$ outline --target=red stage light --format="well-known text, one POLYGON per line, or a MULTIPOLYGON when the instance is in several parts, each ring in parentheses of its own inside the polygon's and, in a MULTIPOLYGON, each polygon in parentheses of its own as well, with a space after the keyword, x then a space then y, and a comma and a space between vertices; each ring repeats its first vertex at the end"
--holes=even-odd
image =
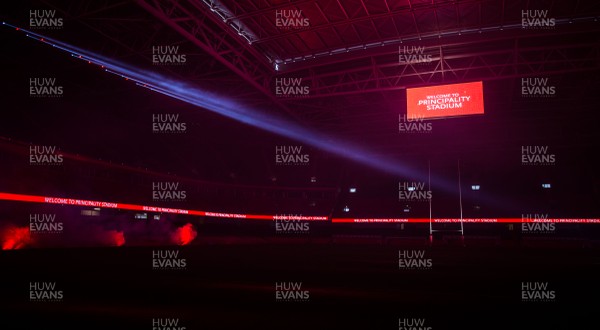
POLYGON ((2 250, 6 250, 19 249, 30 243, 31 239, 29 229, 28 227, 7 227, 2 233, 2 250))
POLYGON ((108 233, 111 240, 109 243, 110 244, 116 246, 121 246, 125 244, 125 240, 124 233, 121 231, 114 230, 110 230, 108 233))
POLYGON ((194 227, 191 223, 187 223, 187 224, 181 227, 176 229, 172 236, 172 239, 176 245, 187 245, 193 241, 196 237, 197 236, 197 232, 194 227))

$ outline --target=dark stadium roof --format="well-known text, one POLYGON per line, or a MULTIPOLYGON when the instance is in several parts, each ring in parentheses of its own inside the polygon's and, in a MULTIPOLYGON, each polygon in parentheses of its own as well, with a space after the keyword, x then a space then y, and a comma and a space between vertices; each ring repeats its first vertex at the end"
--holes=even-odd
MULTIPOLYGON (((136 66, 161 72, 235 99, 252 108, 281 115, 299 123, 426 170, 428 159, 439 174, 454 179, 457 160, 461 160, 467 182, 482 182, 483 191, 491 187, 500 195, 517 190, 525 197, 539 194, 540 204, 567 203, 597 198, 600 181, 597 172, 598 128, 597 99, 600 83, 600 3, 596 1, 514 1, 492 0, 440 1, 345 0, 293 1, 259 0, 196 0, 78 1, 58 0, 1 4, 2 20, 27 28, 30 9, 55 9, 65 20, 65 28, 40 33, 136 66), (405 88, 482 80, 484 84, 485 115, 433 121, 433 132, 425 134, 399 134, 397 117, 406 112, 405 88), (520 162, 521 147, 529 145, 545 145, 557 155, 557 165, 540 168, 524 168, 520 162), (152 46, 176 45, 189 57, 185 66, 152 66, 152 46), (528 98, 521 96, 521 78, 548 78, 557 94, 547 98, 528 98), (273 92, 276 78, 301 78, 311 93, 300 98, 280 98, 273 92), (551 29, 529 29, 522 26, 523 11, 545 10, 556 23, 551 29), (405 64, 398 61, 399 47, 422 47, 432 58, 431 63, 405 64), (295 28, 277 26, 277 11, 296 11, 309 25, 295 28), (551 198, 536 189, 544 179, 557 183, 551 198), (585 180, 592 183, 585 188, 578 184, 585 180)), ((65 152, 189 178, 237 185, 251 190, 254 186, 314 187, 309 178, 318 177, 316 185, 329 189, 353 184, 374 186, 373 198, 385 194, 390 184, 390 198, 395 198, 394 181, 382 174, 379 178, 362 166, 304 144, 313 156, 309 167, 279 168, 273 162, 275 146, 301 144, 151 92, 124 81, 8 29, 2 29, 2 64, 12 70, 6 72, 2 85, 5 112, 0 129, 3 146, 35 144, 58 145, 65 152), (65 86, 65 97, 58 99, 33 99, 26 97, 29 77, 54 76, 65 86), (184 136, 153 135, 150 129, 152 113, 180 113, 190 128, 184 136)), ((18 152, 11 155, 15 164, 19 164, 18 152)))

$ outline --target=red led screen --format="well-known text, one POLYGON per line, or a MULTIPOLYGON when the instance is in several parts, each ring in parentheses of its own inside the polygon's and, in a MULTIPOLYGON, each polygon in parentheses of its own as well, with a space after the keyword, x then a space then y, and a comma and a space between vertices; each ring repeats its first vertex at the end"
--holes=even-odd
POLYGON ((407 118, 410 119, 450 117, 467 115, 480 114, 484 113, 482 82, 474 82, 458 84, 444 85, 407 89, 407 118))

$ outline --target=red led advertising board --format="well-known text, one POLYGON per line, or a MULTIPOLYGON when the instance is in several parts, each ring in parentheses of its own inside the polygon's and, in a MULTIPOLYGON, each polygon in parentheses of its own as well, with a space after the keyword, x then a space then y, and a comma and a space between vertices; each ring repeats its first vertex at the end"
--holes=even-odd
POLYGON ((407 119, 434 118, 438 118, 480 114, 484 113, 482 82, 476 82, 435 86, 407 89, 407 119))

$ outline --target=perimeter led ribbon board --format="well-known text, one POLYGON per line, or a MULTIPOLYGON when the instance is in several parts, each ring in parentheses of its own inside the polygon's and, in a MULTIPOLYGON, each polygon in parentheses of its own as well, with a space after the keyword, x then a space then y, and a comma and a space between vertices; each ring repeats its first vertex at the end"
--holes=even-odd
POLYGON ((479 114, 484 114, 483 92, 482 82, 476 82, 435 86, 407 89, 407 119, 441 118, 479 114))

